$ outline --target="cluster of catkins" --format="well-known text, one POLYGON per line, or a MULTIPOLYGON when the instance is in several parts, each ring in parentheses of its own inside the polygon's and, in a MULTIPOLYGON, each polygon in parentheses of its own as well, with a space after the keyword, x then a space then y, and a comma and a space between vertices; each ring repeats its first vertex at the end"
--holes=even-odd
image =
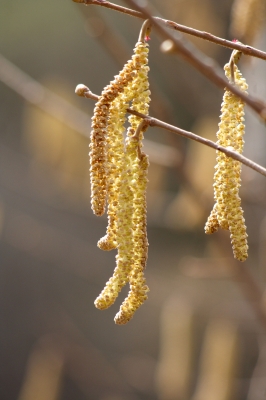
MULTIPOLYGON (((215 168, 214 183, 214 197, 216 202, 205 226, 205 233, 211 234, 218 230, 219 227, 230 231, 230 235, 234 257, 241 261, 245 261, 248 255, 248 249, 246 228, 241 205, 241 200, 239 196, 241 163, 225 155, 224 153, 217 151, 217 163, 215 168)), ((217 133, 217 144, 242 154, 244 142, 243 137, 245 128, 244 121, 244 104, 242 100, 226 89, 223 98, 221 119, 219 125, 219 129, 217 133)), ((237 51, 233 51, 230 61, 224 68, 227 78, 241 90, 246 92, 248 85, 239 70, 236 64, 240 57, 241 53, 237 51)))
MULTIPOLYGON (((117 249, 116 266, 113 275, 95 301, 95 306, 99 309, 106 309, 113 304, 124 286, 129 282, 130 290, 114 319, 117 324, 126 324, 147 298, 148 289, 144 276, 148 250, 146 211, 146 198, 147 172, 149 163, 147 155, 141 150, 142 146, 143 133, 147 127, 147 123, 133 114, 129 118, 129 125, 125 140, 124 135, 127 110, 131 104, 131 109, 148 116, 150 97, 148 78, 148 36, 150 29, 150 21, 144 21, 132 58, 127 62, 122 70, 109 85, 104 88, 96 104, 93 117, 90 147, 91 201, 93 212, 99 216, 103 215, 107 204, 108 223, 106 235, 98 241, 98 247, 103 250, 117 249)), ((247 233, 239 196, 241 163, 217 150, 217 162, 214 178, 214 192, 215 204, 205 226, 205 232, 210 235, 220 228, 229 230, 233 249, 234 257, 242 262, 248 257, 247 233)), ((226 89, 223 98, 221 119, 217 136, 219 145, 241 154, 243 150, 244 120, 244 102, 226 89)), ((236 65, 242 53, 234 50, 228 64, 224 68, 227 79, 245 93, 248 86, 236 65)), ((84 85, 77 89, 77 94, 83 95, 84 85)))
POLYGON ((126 324, 147 298, 148 288, 146 284, 143 271, 146 265, 148 246, 146 227, 146 194, 148 162, 148 157, 141 151, 143 135, 147 125, 139 117, 132 115, 128 118, 130 125, 127 131, 126 140, 124 140, 124 126, 126 118, 126 111, 131 102, 131 109, 147 115, 149 107, 150 97, 148 78, 148 46, 146 42, 149 29, 149 22, 145 21, 138 41, 134 50, 134 54, 121 71, 109 85, 105 87, 95 107, 92 122, 92 127, 90 147, 91 201, 92 209, 96 215, 101 216, 105 211, 106 201, 108 205, 108 225, 106 235, 98 241, 98 247, 103 250, 117 249, 116 266, 113 275, 95 301, 95 306, 99 309, 106 309, 114 303, 123 286, 129 283, 130 287, 129 294, 122 304, 119 311, 115 317, 115 324, 126 324))

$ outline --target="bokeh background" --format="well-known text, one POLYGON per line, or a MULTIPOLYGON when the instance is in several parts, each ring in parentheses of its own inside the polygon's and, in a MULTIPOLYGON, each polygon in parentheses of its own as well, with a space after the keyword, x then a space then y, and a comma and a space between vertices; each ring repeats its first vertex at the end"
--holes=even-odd
MULTIPOLYGON (((266 179, 243 167, 241 195, 248 229, 250 250, 245 266, 233 260, 228 232, 218 232, 213 237, 205 236, 203 227, 213 205, 213 175, 216 154, 213 150, 158 129, 150 128, 146 134, 145 149, 150 156, 148 199, 148 220, 149 254, 146 276, 150 291, 148 300, 139 310, 127 326, 116 326, 112 320, 127 292, 127 287, 113 306, 104 312, 95 309, 93 302, 112 273, 115 263, 115 252, 102 252, 95 244, 105 233, 107 217, 96 218, 90 209, 88 145, 94 101, 75 97, 74 90, 77 84, 84 83, 98 95, 131 56, 142 21, 101 7, 76 4, 70 0, 22 1, 0 0, 0 308, 0 398, 4 400, 149 400, 154 399, 175 400, 263 400, 266 395, 266 352, 263 295, 266 273, 266 221, 265 217, 266 179)), ((177 56, 161 53, 159 37, 152 31, 150 46, 150 79, 152 94, 151 115, 215 141, 223 93, 177 56)), ((168 0, 153 0, 152 3, 163 17, 229 39, 235 37, 266 52, 266 41, 264 1, 168 0)), ((266 138, 265 125, 247 109, 247 125, 245 155, 265 166, 266 138)), ((249 84, 249 92, 260 98, 266 98, 266 65, 264 61, 243 58, 240 67, 249 84)), ((187 37, 202 51, 216 60, 222 67, 230 58, 230 50, 201 40, 187 37)), ((127 5, 119 0, 116 4, 127 5)))

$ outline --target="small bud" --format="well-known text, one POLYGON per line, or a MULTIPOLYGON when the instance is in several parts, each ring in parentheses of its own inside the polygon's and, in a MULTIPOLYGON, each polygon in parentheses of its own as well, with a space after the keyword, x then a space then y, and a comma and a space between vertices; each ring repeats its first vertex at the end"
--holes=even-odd
POLYGON ((85 97, 85 93, 89 91, 88 87, 86 87, 86 86, 82 84, 78 84, 76 87, 75 92, 75 94, 79 95, 77 96, 85 97))

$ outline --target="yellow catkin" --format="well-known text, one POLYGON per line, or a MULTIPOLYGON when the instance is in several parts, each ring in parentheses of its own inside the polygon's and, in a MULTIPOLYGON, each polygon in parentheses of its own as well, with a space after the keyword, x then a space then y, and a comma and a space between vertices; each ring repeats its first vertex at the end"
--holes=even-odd
MULTIPOLYGON (((229 230, 234 256, 238 260, 243 261, 247 258, 248 254, 247 236, 245 222, 241 205, 241 200, 239 196, 239 190, 241 183, 240 175, 241 171, 241 163, 233 159, 218 151, 217 154, 217 163, 215 168, 214 183, 214 195, 216 202, 209 218, 205 226, 205 233, 210 234, 217 231, 218 227, 229 230)), ((245 128, 244 123, 244 105, 243 101, 226 89, 223 99, 221 119, 219 126, 219 131, 217 132, 218 144, 242 154, 244 142, 243 137, 245 128)), ((236 65, 234 65, 234 76, 235 84, 243 91, 247 91, 247 84, 236 65)), ((226 64, 224 68, 227 78, 231 80, 231 72, 230 65, 226 64)))
POLYGON ((116 240, 118 244, 118 254, 116 257, 116 267, 113 275, 109 280, 101 293, 95 301, 95 306, 99 309, 105 309, 109 307, 113 304, 122 288, 128 281, 128 277, 130 272, 133 253, 132 223, 133 203, 133 193, 129 186, 128 177, 128 166, 122 170, 121 178, 118 185, 116 187, 117 198, 119 203, 119 206, 116 211, 117 221, 117 225, 116 240))
POLYGON ((107 129, 110 106, 117 96, 123 91, 125 86, 134 78, 136 66, 134 64, 132 60, 129 60, 120 73, 109 85, 105 87, 94 109, 94 114, 92 120, 92 129, 89 156, 90 154, 91 200, 91 205, 94 213, 99 216, 103 215, 105 211, 106 198, 107 194, 107 181, 108 171, 106 138, 107 136, 107 129))
MULTIPOLYGON (((132 64, 136 73, 135 77, 123 89, 123 90, 112 103, 110 107, 107 132, 107 136, 108 188, 108 215, 109 221, 106 235, 98 242, 98 246, 102 249, 107 250, 117 247, 118 251, 116 258, 116 267, 113 275, 109 280, 101 293, 95 301, 95 306, 100 309, 104 309, 109 307, 113 304, 121 289, 129 280, 129 276, 133 263, 134 256, 133 221, 134 194, 132 188, 132 158, 129 151, 124 152, 123 137, 123 128, 126 111, 130 101, 141 94, 148 89, 148 85, 143 83, 143 78, 137 82, 138 73, 147 62, 148 45, 138 41, 134 50, 135 53, 132 58, 132 64)), ((149 100, 149 90, 145 95, 145 105, 149 100)))
POLYGON ((117 217, 116 212, 118 204, 118 194, 117 186, 124 168, 124 139, 123 134, 124 130, 124 125, 126 118, 126 109, 129 103, 125 101, 124 91, 114 100, 110 108, 109 120, 108 121, 107 149, 108 175, 107 191, 108 195, 108 226, 106 235, 98 241, 98 247, 104 250, 111 250, 117 247, 117 240, 116 236, 117 228, 117 217))
POLYGON ((143 79, 144 71, 147 82, 147 66, 148 44, 141 42, 137 42, 134 50, 134 54, 130 62, 135 73, 135 76, 127 82, 122 91, 114 100, 110 105, 107 132, 107 163, 108 175, 107 182, 108 210, 108 225, 106 235, 98 241, 98 246, 103 250, 111 250, 117 247, 116 233, 117 227, 117 221, 116 212, 118 201, 115 188, 120 179, 121 171, 124 167, 121 162, 124 152, 123 136, 126 110, 129 106, 130 101, 134 99, 140 99, 139 101, 144 101, 145 106, 141 112, 148 111, 147 103, 149 99, 148 83, 143 79), (145 99, 142 98, 145 91, 145 99))
POLYGON ((230 29, 232 36, 251 44, 253 43, 260 31, 265 20, 265 0, 235 0, 233 4, 232 9, 231 24, 230 29))
MULTIPOLYGON (((135 134, 141 120, 137 117, 131 115, 129 119, 131 126, 128 130, 126 151, 130 160, 130 185, 131 189, 134 194, 133 205, 133 213, 132 218, 133 224, 132 228, 133 232, 133 258, 131 262, 131 270, 129 276, 130 290, 128 295, 121 306, 119 311, 115 317, 115 324, 126 324, 133 316, 135 312, 143 303, 147 298, 147 293, 149 290, 146 284, 143 271, 146 265, 148 252, 147 227, 146 216, 146 194, 148 162, 148 157, 139 150, 142 146, 143 131, 138 132, 137 137, 135 134)), ((130 85, 135 94, 131 108, 142 113, 148 114, 150 98, 148 75, 149 68, 147 67, 148 59, 148 44, 140 42, 136 50, 136 59, 141 63, 141 67, 130 85)))
MULTIPOLYGON (((149 66, 147 66, 148 60, 148 44, 146 43, 138 42, 136 49, 135 59, 141 63, 141 67, 138 71, 131 84, 132 89, 136 94, 132 102, 131 108, 136 111, 140 112, 146 115, 148 115, 150 96, 148 77, 149 66)), ((134 115, 129 116, 129 121, 133 129, 136 130, 138 126, 142 119, 134 115)))
MULTIPOLYGON (((133 205, 132 227, 133 233, 133 253, 131 271, 129 275, 130 290, 128 295, 122 304, 119 311, 115 317, 115 324, 126 324, 133 316, 135 312, 143 303, 147 298, 147 292, 149 291, 144 276, 144 269, 146 265, 148 250, 147 230, 146 211, 146 193, 148 164, 149 166, 148 158, 145 154, 140 153, 139 144, 140 144, 139 139, 139 138, 132 137, 127 138, 127 149, 131 163, 131 189, 134 194, 133 205)), ((135 131, 131 128, 132 133, 135 131)))
POLYGON ((105 162, 106 172, 106 189, 108 204, 108 225, 106 235, 98 242, 98 246, 105 251, 117 247, 116 266, 114 273, 107 283, 105 287, 95 301, 95 306, 100 309, 105 309, 112 305, 125 284, 130 283, 130 293, 121 307, 120 314, 116 319, 116 323, 124 324, 131 319, 134 313, 147 297, 148 290, 143 273, 146 264, 148 245, 146 229, 146 194, 148 159, 141 151, 143 132, 146 128, 144 123, 140 124, 141 119, 131 118, 125 148, 123 137, 123 128, 125 120, 126 109, 132 100, 132 109, 148 114, 150 95, 148 80, 148 45, 145 41, 145 30, 149 32, 149 24, 147 20, 143 26, 131 60, 131 77, 115 97, 109 102, 107 117, 104 127, 105 131, 106 157, 105 162))

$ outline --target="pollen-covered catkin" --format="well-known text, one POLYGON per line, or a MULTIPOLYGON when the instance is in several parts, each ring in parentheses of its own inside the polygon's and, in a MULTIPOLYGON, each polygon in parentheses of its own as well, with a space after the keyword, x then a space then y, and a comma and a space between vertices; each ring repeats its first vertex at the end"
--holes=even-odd
MULTIPOLYGON (((144 276, 144 271, 146 264, 148 252, 147 227, 146 214, 146 198, 147 176, 148 166, 149 164, 147 155, 140 152, 140 143, 139 138, 133 135, 132 137, 128 136, 127 141, 127 150, 131 163, 131 179, 130 183, 133 196, 133 208, 132 223, 133 241, 132 245, 133 249, 132 264, 131 270, 129 277, 130 290, 128 295, 122 304, 119 311, 115 317, 115 324, 126 324, 133 316, 135 312, 143 303, 147 298, 147 292, 149 291, 144 276)), ((134 132, 133 128, 129 128, 129 131, 134 132)))
POLYGON ((132 224, 133 202, 133 193, 129 186, 128 177, 127 164, 125 161, 120 181, 116 188, 117 197, 119 204, 119 206, 116 211, 117 225, 116 240, 118 249, 118 253, 116 257, 116 267, 113 275, 109 280, 101 293, 95 301, 95 306, 100 309, 105 309, 113 304, 122 288, 128 281, 132 263, 133 251, 132 224))
MULTIPOLYGON (((225 155, 224 153, 217 151, 217 163, 215 168, 214 183, 214 195, 216 202, 205 226, 205 233, 210 234, 216 231, 220 227, 223 229, 229 229, 234 257, 242 262, 247 258, 248 254, 247 236, 245 222, 241 205, 241 200, 239 196, 239 190, 241 183, 240 175, 241 171, 241 163, 225 155)), ((219 129, 217 133, 217 144, 235 151, 242 154, 244 142, 243 137, 245 128, 244 123, 244 105, 243 101, 226 89, 223 98, 221 120, 219 124, 219 129)), ((236 85, 243 91, 247 91, 247 85, 245 80, 236 65, 234 65, 234 80, 236 85)), ((227 78, 231 79, 231 69, 228 63, 224 67, 227 78)))
MULTIPOLYGON (((148 78, 148 73, 149 69, 148 65, 148 57, 149 47, 147 43, 138 42, 135 49, 135 54, 133 58, 136 63, 140 64, 140 67, 138 71, 131 84, 132 89, 135 93, 131 108, 136 111, 140 112, 146 115, 148 115, 150 99, 150 94, 148 78)), ((134 115, 130 115, 129 120, 131 126, 135 131, 142 119, 134 115)))
MULTIPOLYGON (((117 247, 116 235, 117 223, 116 211, 118 204, 116 186, 119 181, 122 167, 121 162, 124 152, 123 135, 126 116, 126 110, 129 106, 129 103, 133 100, 132 104, 134 109, 134 101, 137 101, 136 110, 144 113, 148 113, 148 104, 150 100, 149 95, 150 94, 147 74, 148 70, 147 64, 148 60, 148 43, 138 42, 134 49, 134 54, 129 62, 132 67, 132 74, 133 78, 128 80, 122 91, 118 95, 112 102, 109 109, 109 116, 107 121, 106 138, 107 158, 106 163, 108 174, 106 185, 106 189, 108 205, 108 225, 106 235, 98 241, 98 247, 104 250, 110 250, 117 247)), ((135 117, 135 126, 136 128, 141 118, 135 117)))
MULTIPOLYGON (((125 324, 132 318, 135 312, 143 303, 147 298, 147 293, 149 290, 144 277, 144 269, 146 265, 148 252, 147 228, 146 215, 146 188, 147 184, 148 158, 145 154, 141 152, 143 133, 146 130, 139 117, 129 116, 130 126, 127 131, 126 148, 126 152, 130 161, 130 185, 131 189, 134 194, 133 205, 133 213, 132 218, 133 224, 132 228, 133 232, 133 255, 131 271, 129 277, 130 290, 128 295, 122 304, 119 311, 115 317, 115 323, 120 325, 125 324)), ((148 69, 147 64, 148 46, 146 43, 138 42, 136 48, 136 60, 140 62, 142 66, 134 79, 130 84, 130 86, 135 94, 132 103, 132 108, 137 111, 147 114, 149 109, 150 95, 148 79, 148 69)))
POLYGON ((107 212, 108 216, 108 226, 106 235, 98 241, 98 247, 104 250, 111 250, 117 247, 117 240, 116 236, 117 228, 117 215, 118 197, 119 193, 117 187, 121 178, 125 166, 124 153, 124 139, 123 135, 124 129, 124 125, 126 118, 126 110, 128 106, 128 102, 125 101, 124 97, 124 92, 121 92, 111 105, 108 122, 107 135, 107 156, 108 170, 107 193, 108 208, 107 212))
POLYGON ((147 72, 149 68, 147 66, 148 45, 145 41, 144 35, 150 23, 146 21, 143 25, 139 39, 134 50, 134 54, 128 64, 131 68, 130 78, 123 85, 115 96, 109 103, 104 127, 105 141, 105 167, 106 171, 105 192, 108 203, 108 225, 106 235, 97 243, 102 250, 110 250, 117 247, 116 266, 113 276, 107 282, 105 287, 95 301, 95 306, 99 309, 105 309, 112 305, 125 284, 130 283, 130 292, 115 319, 116 324, 124 324, 130 320, 138 307, 146 300, 148 290, 143 273, 146 264, 148 245, 146 226, 146 195, 148 160, 147 156, 141 152, 143 133, 147 124, 136 117, 130 120, 130 124, 125 145, 123 135, 126 111, 131 101, 132 108, 143 113, 148 114, 150 95, 147 72))
POLYGON ((134 77, 136 68, 132 60, 129 60, 120 73, 109 85, 105 87, 94 109, 94 114, 92 120, 92 127, 90 147, 90 156, 91 192, 91 205, 94 213, 99 216, 103 215, 105 211, 106 198, 107 194, 107 179, 108 173, 107 150, 107 131, 109 112, 112 103, 119 94, 119 93, 123 92, 124 88, 134 77))
MULTIPOLYGON (((143 155, 141 161, 139 159, 139 138, 133 137, 128 143, 126 149, 125 156, 122 160, 121 176, 115 187, 118 203, 116 211, 117 225, 116 239, 118 252, 116 259, 116 267, 112 276, 101 293, 95 301, 95 306, 100 309, 105 309, 112 305, 124 285, 130 281, 131 273, 134 273, 135 267, 141 267, 142 272, 146 264, 148 244, 146 230, 146 193, 148 161, 147 156, 143 155)), ((141 302, 145 300, 142 295, 141 302)), ((141 277, 139 272, 139 283, 141 277)))

